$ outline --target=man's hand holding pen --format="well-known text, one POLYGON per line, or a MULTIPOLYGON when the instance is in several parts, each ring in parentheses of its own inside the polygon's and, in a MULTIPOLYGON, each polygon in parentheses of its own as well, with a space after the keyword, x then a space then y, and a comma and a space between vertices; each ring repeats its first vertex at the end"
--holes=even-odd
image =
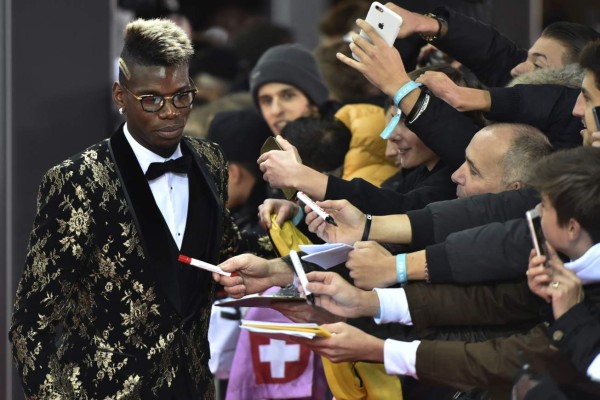
POLYGON ((223 271, 233 273, 230 277, 213 272, 213 279, 224 286, 229 295, 234 298, 240 298, 246 295, 259 293, 273 286, 284 286, 293 281, 293 272, 283 260, 279 259, 268 260, 251 254, 243 254, 230 258, 219 265, 223 271))
POLYGON ((333 218, 327 212, 311 199, 307 195, 300 190, 297 194, 298 200, 302 202, 307 207, 314 212, 326 222, 335 226, 338 226, 333 218))
POLYGON ((325 213, 335 220, 335 224, 329 223, 317 212, 307 206, 305 210, 307 213, 305 221, 310 231, 317 234, 323 240, 329 243, 345 243, 351 245, 360 240, 365 226, 366 219, 365 214, 346 200, 329 200, 316 203, 325 213))

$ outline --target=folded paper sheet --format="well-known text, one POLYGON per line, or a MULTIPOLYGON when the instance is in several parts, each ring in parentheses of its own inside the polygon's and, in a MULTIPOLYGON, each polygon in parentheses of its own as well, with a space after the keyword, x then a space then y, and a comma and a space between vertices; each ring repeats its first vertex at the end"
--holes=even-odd
POLYGON ((307 254, 301 257, 302 260, 316 264, 325 269, 328 269, 336 265, 347 262, 348 254, 353 248, 352 246, 342 243, 335 243, 333 244, 309 245, 299 245, 300 249, 307 254))

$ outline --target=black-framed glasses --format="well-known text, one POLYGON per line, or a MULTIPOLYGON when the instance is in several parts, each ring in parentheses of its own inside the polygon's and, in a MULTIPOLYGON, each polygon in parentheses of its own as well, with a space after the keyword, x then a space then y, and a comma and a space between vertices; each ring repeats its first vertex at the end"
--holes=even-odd
POLYGON ((167 100, 171 100, 174 107, 180 109, 190 107, 194 100, 197 90, 193 82, 190 77, 189 81, 193 88, 186 90, 174 94, 170 96, 156 95, 152 94, 142 95, 137 95, 130 91, 125 85, 121 84, 135 99, 140 101, 141 106, 144 111, 152 113, 160 111, 164 106, 167 100))

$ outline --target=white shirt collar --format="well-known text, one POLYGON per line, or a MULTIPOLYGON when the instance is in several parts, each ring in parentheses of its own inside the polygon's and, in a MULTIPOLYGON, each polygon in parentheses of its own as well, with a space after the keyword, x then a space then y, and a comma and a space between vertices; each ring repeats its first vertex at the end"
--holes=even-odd
POLYGON ((165 158, 155 153, 144 147, 136 141, 128 130, 127 123, 125 123, 123 127, 124 134, 136 157, 138 161, 143 172, 145 173, 149 167, 150 164, 154 162, 165 162, 165 161, 178 158, 182 156, 182 153, 180 143, 177 146, 173 154, 169 157, 165 158))
POLYGON ((589 283, 600 282, 600 243, 597 243, 585 252, 586 253, 579 258, 575 260, 565 263, 565 267, 576 273, 584 285, 589 283))

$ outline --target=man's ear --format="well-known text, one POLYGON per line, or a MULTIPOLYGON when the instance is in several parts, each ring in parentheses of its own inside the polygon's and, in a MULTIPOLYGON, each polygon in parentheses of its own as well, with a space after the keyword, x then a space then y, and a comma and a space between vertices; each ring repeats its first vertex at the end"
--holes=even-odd
POLYGON ((523 183, 520 181, 516 181, 514 182, 513 182, 509 185, 509 189, 512 190, 517 190, 523 188, 523 183))
POLYGON ((233 163, 229 163, 228 165, 228 169, 229 177, 230 182, 237 183, 241 178, 241 172, 240 168, 242 168, 237 164, 233 163))
POLYGON ((119 83, 120 82, 114 82, 112 86, 112 96, 113 100, 117 107, 118 108, 124 107, 125 106, 124 101, 124 94, 125 96, 123 89, 119 83))
POLYGON ((576 219, 572 218, 571 217, 567 223, 567 229, 569 238, 572 242, 578 240, 582 232, 582 228, 580 224, 576 219))

